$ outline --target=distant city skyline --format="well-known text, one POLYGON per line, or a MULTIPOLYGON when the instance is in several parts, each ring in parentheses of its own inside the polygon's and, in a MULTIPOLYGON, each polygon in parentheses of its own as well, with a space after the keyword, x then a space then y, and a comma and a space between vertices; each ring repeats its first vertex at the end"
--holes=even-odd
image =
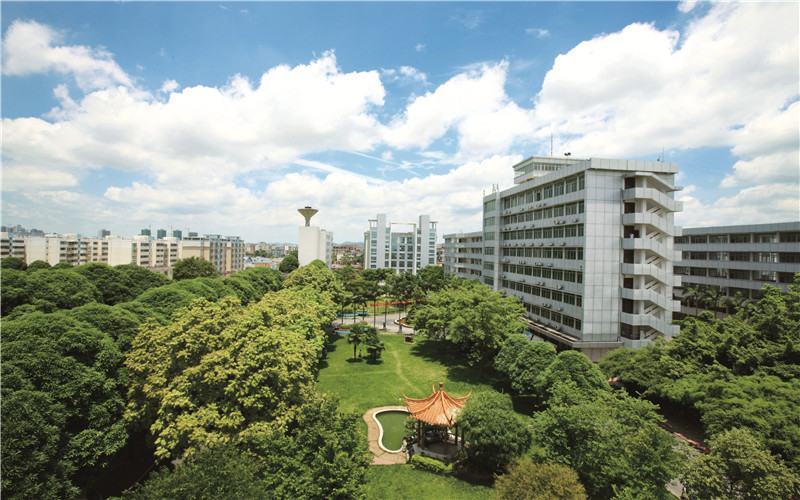
POLYGON ((685 208, 674 217, 677 225, 694 227, 797 220, 800 209, 799 3, 611 2, 272 3, 268 2, 2 2, 2 224, 94 235, 101 229, 132 237, 146 227, 240 236, 245 241, 297 242, 301 206, 319 208, 313 224, 331 231, 338 242, 360 242, 373 214, 390 212, 395 220, 412 220, 422 212, 438 222, 438 235, 480 230, 483 192, 513 186, 513 164, 531 155, 646 159, 680 163, 677 183, 686 188, 675 195, 685 208))

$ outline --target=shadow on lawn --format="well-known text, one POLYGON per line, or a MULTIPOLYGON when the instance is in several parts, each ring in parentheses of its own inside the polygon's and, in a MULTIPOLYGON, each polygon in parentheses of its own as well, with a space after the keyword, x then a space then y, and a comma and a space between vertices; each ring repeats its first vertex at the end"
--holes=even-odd
POLYGON ((490 386, 497 392, 509 394, 512 399, 514 410, 518 413, 525 415, 532 415, 534 411, 540 410, 539 401, 534 396, 524 395, 518 395, 510 386, 509 381, 489 364, 485 364, 481 366, 472 366, 468 365, 465 357, 455 345, 446 340, 428 339, 423 338, 412 346, 410 350, 411 354, 422 358, 428 362, 437 362, 447 367, 447 376, 450 380, 471 385, 485 384, 490 386))

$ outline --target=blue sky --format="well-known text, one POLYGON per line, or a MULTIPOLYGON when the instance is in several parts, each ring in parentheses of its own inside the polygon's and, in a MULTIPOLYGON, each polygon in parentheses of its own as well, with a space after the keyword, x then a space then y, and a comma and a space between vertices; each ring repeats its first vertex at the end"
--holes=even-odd
POLYGON ((159 2, 86 3, 2 2, 3 224, 93 235, 102 227, 124 237, 150 226, 240 236, 249 241, 296 241, 302 205, 320 209, 313 222, 333 232, 335 241, 360 240, 368 219, 385 212, 391 220, 409 221, 424 213, 439 221, 439 234, 480 229, 481 193, 493 185, 512 186, 512 165, 527 156, 549 154, 552 134, 554 154, 579 157, 664 159, 679 163, 684 211, 675 217, 678 224, 689 226, 785 221, 800 219, 798 3, 721 4, 654 2, 373 3, 159 2))

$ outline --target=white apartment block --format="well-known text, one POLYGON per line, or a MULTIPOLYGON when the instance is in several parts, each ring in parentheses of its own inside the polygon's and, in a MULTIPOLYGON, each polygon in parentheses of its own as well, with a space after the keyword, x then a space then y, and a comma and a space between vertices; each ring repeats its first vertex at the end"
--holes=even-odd
POLYGON ((96 261, 113 266, 124 264, 135 264, 166 275, 171 275, 172 268, 179 259, 195 256, 211 261, 223 277, 227 276, 244 268, 244 243, 237 237, 221 237, 217 235, 208 235, 203 238, 190 238, 182 241, 174 237, 155 239, 145 235, 124 238, 112 236, 84 238, 76 234, 52 234, 41 237, 30 236, 9 238, 4 232, 0 236, 0 258, 15 256, 22 258, 29 264, 39 259, 53 265, 63 261, 75 266, 96 261))
POLYGON ((417 222, 387 222, 386 214, 377 214, 377 218, 369 220, 369 231, 364 233, 364 269, 379 269, 390 268, 399 273, 409 271, 415 274, 421 269, 430 265, 435 265, 436 259, 436 244, 437 222, 431 221, 429 215, 420 215, 417 222))
POLYGON ((484 265, 483 282, 518 298, 525 304, 529 331, 564 347, 580 350, 594 361, 619 346, 640 347, 659 337, 671 338, 680 328, 672 323, 672 313, 679 309, 679 302, 673 299, 673 287, 680 285, 680 278, 673 276, 674 249, 673 238, 681 232, 673 223, 673 213, 682 209, 681 203, 674 200, 674 178, 679 166, 673 163, 627 160, 532 157, 514 166, 516 186, 503 191, 496 190, 484 198, 484 265))
MULTIPOLYGON (((722 295, 733 296, 738 292, 746 299, 758 299, 762 288, 767 284, 777 287, 787 293, 796 273, 800 273, 800 221, 779 223, 691 228, 684 228, 682 236, 675 238, 675 248, 678 253, 678 259, 674 265, 674 273, 681 276, 683 287, 689 285, 715 287, 722 295)), ((695 312, 695 308, 683 305, 682 313, 695 312)), ((678 295, 682 296, 682 286, 678 295)))
POLYGON ((444 235, 444 255, 443 260, 444 272, 457 277, 482 281, 483 265, 483 253, 484 249, 483 240, 483 232, 472 232, 470 233, 457 233, 444 235))
POLYGON ((328 268, 332 268, 333 258, 333 233, 319 228, 315 226, 299 226, 298 257, 299 265, 304 266, 315 260, 319 260, 325 263, 328 268))

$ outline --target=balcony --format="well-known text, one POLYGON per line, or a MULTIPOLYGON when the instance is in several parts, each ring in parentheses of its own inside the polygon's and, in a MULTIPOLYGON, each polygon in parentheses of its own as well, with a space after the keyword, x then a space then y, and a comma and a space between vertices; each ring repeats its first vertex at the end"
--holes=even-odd
POLYGON ((670 212, 674 212, 681 211, 683 207, 682 202, 674 200, 673 198, 662 192, 653 188, 630 188, 622 191, 622 201, 631 201, 639 199, 648 200, 660 206, 664 209, 670 212))

